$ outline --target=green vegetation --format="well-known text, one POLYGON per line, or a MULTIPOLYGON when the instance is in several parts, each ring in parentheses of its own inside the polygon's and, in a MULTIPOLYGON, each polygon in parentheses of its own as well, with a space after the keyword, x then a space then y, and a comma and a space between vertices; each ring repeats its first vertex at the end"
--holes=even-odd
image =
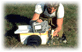
MULTIPOLYGON (((64 22, 63 27, 64 25, 64 32, 67 38, 68 43, 66 44, 61 43, 61 45, 55 46, 45 46, 47 45, 43 46, 38 46, 41 47, 65 47, 69 48, 69 47, 73 48, 78 46, 78 41, 77 43, 78 38, 76 37, 78 37, 77 30, 77 9, 78 9, 77 5, 73 4, 63 4, 64 6, 65 11, 64 22)), ((36 4, 5 4, 5 9, 4 13, 5 11, 5 16, 7 16, 11 14, 15 15, 19 15, 21 17, 25 17, 29 19, 31 19, 34 13, 35 5, 36 4)), ((5 43, 4 43, 6 47, 13 47, 18 43, 20 43, 17 47, 22 47, 20 48, 24 47, 28 47, 30 46, 22 45, 17 39, 17 37, 15 34, 14 36, 11 34, 14 34, 10 31, 15 31, 11 29, 15 28, 14 27, 14 24, 17 26, 17 25, 26 24, 28 23, 22 22, 14 22, 14 23, 8 20, 6 19, 4 19, 5 23, 5 35, 7 32, 7 35, 9 34, 9 31, 11 35, 12 36, 6 36, 4 37, 5 41, 5 43)), ((14 16, 13 18, 11 17, 8 19, 14 19, 14 16)), ((26 20, 27 19, 21 18, 22 19, 26 20)))

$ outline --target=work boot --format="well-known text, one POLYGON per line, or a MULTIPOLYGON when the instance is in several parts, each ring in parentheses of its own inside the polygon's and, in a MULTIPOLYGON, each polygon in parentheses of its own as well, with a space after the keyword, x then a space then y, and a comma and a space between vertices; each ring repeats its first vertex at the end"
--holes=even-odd
POLYGON ((62 39, 63 43, 67 43, 66 37, 65 34, 63 34, 62 39))
POLYGON ((59 42, 61 43, 64 42, 62 43, 67 43, 66 37, 64 33, 62 37, 63 38, 59 38, 59 42))

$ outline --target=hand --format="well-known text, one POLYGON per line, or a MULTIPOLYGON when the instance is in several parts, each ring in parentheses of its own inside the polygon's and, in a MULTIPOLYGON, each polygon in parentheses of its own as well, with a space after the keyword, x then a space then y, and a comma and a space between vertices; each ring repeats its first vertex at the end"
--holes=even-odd
POLYGON ((57 31, 54 31, 53 34, 53 36, 58 36, 57 31))
POLYGON ((38 23, 44 22, 40 19, 38 19, 37 22, 40 22, 38 23))

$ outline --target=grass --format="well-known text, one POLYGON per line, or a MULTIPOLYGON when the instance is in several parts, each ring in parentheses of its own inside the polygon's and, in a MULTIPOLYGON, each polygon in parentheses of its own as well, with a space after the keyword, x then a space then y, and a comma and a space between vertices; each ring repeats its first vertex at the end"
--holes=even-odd
MULTIPOLYGON (((13 17, 7 18, 6 17, 7 16, 12 14, 16 16, 19 15, 21 19, 27 20, 26 19, 26 18, 31 19, 34 13, 35 5, 36 4, 30 4, 32 5, 28 4, 5 4, 5 17, 4 22, 5 20, 5 34, 8 35, 4 37, 5 41, 4 45, 7 47, 14 47, 14 46, 18 44, 16 43, 20 43, 17 47, 19 47, 23 48, 24 47, 29 48, 29 46, 23 45, 21 44, 20 41, 17 40, 17 35, 14 35, 13 31, 14 33, 14 30, 18 29, 13 27, 19 25, 25 24, 23 25, 27 25, 28 24, 23 21, 24 22, 18 22, 19 20, 16 22, 13 20, 10 19, 16 19, 14 17, 12 18, 13 17)), ((77 47, 78 43, 77 40, 78 38, 77 35, 78 37, 77 32, 77 10, 78 6, 74 4, 62 4, 64 5, 65 13, 63 27, 64 25, 64 32, 67 38, 68 44, 65 44, 61 43, 61 45, 57 46, 45 46, 47 45, 43 46, 38 46, 41 47, 68 47, 73 48, 77 47)))

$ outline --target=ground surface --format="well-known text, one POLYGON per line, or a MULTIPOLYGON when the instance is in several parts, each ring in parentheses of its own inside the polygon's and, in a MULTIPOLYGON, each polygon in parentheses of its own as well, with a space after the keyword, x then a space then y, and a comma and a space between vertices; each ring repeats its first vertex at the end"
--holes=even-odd
POLYGON ((35 4, 5 4, 5 11, 4 9, 5 16, 4 14, 5 18, 4 16, 5 31, 5 33, 4 40, 5 38, 4 46, 8 48, 14 48, 12 49, 21 48, 37 48, 48 47, 46 48, 51 47, 53 47, 58 48, 56 47, 60 48, 65 47, 70 48, 74 48, 78 46, 78 42, 76 41, 78 41, 78 37, 76 36, 78 36, 77 31, 77 17, 78 19, 77 12, 77 7, 78 9, 77 5, 73 4, 63 4, 65 9, 64 23, 63 24, 64 28, 64 32, 67 38, 68 43, 66 44, 61 43, 60 45, 53 45, 47 46, 49 45, 39 46, 38 47, 34 46, 23 45, 20 43, 19 36, 19 35, 14 34, 14 32, 17 28, 17 25, 25 25, 29 24, 29 21, 32 17, 34 13, 34 11, 35 7, 34 9, 35 4))

